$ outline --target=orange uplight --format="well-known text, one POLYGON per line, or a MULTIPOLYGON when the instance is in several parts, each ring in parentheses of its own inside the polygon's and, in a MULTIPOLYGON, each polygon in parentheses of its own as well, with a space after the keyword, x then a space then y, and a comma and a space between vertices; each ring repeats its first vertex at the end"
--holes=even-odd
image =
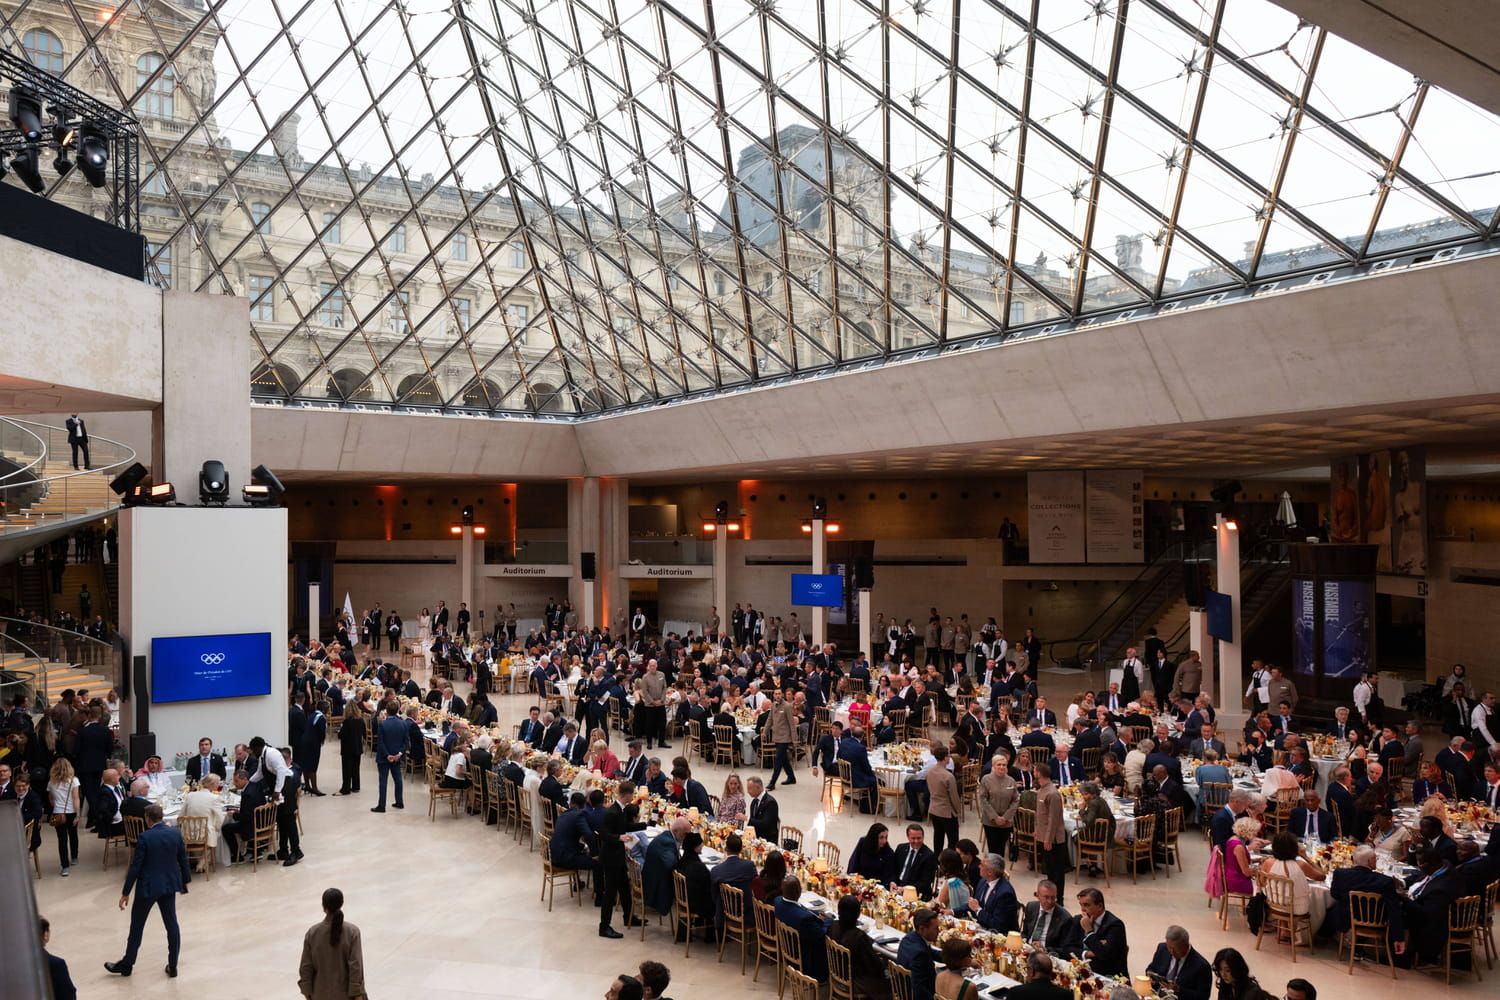
POLYGON ((458 524, 454 524, 450 526, 450 533, 455 536, 458 536, 462 534, 462 526, 458 524))
POLYGON ((711 535, 715 534, 717 530, 717 522, 711 521, 703 521, 702 526, 704 534, 711 535))
POLYGON ((473 534, 478 537, 483 537, 486 533, 486 527, 483 525, 473 525, 473 534))
POLYGON ((810 522, 804 521, 801 525, 801 529, 804 534, 812 534, 812 526, 810 522))
POLYGON ((841 530, 841 526, 839 522, 830 521, 825 523, 824 528, 825 533, 830 534, 838 534, 841 530))
POLYGON ((726 530, 730 533, 739 533, 741 530, 741 522, 731 521, 726 524, 726 530))

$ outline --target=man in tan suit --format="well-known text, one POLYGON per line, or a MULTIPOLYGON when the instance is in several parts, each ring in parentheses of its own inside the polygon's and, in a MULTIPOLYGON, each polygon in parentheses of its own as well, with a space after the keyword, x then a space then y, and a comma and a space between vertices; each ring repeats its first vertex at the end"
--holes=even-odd
POLYGON ((948 748, 941 743, 936 743, 932 751, 936 764, 927 771, 928 792, 930 797, 928 813, 934 828, 933 851, 940 854, 945 846, 956 846, 959 839, 959 818, 962 814, 963 804, 956 777, 948 768, 948 748))
POLYGON ((775 750, 773 766, 767 788, 774 791, 779 776, 784 769, 786 777, 785 783, 789 785, 797 784, 791 762, 791 745, 796 737, 798 722, 794 705, 787 700, 782 689, 778 688, 773 691, 773 703, 769 711, 768 727, 775 750))
POLYGON ((987 851, 1005 858, 1012 831, 1014 818, 1019 802, 1019 791, 1015 779, 1009 775, 1007 757, 1002 752, 992 759, 992 769, 981 778, 976 797, 980 818, 986 839, 987 851))
POLYGON ((663 748, 671 748, 667 741, 665 700, 667 687, 665 675, 660 672, 657 661, 653 659, 647 662, 646 671, 636 681, 637 704, 635 708, 637 736, 645 736, 647 748, 652 748, 655 740, 663 748))
POLYGON ((1185 698, 1191 701, 1195 700, 1202 688, 1203 666, 1200 653, 1191 649, 1176 668, 1173 684, 1173 699, 1185 698))
POLYGON ((1036 807, 1035 839, 1039 858, 1048 879, 1056 885, 1061 896, 1068 864, 1068 848, 1061 795, 1052 781, 1051 767, 1046 764, 1038 764, 1033 768, 1037 798, 1036 807))

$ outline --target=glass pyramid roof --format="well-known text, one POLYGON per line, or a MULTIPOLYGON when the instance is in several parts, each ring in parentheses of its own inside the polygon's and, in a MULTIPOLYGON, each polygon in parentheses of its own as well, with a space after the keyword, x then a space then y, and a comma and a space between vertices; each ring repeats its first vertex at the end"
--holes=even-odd
MULTIPOLYGON (((250 299, 252 337, 243 360, 257 397, 582 416, 942 345, 1436 245, 1493 238, 1500 201, 1500 121, 1264 0, 300 0, 0 0, 0 44, 141 119, 142 215, 154 280, 177 289, 238 294, 250 299)), ((75 179, 55 182, 48 195, 88 206, 92 193, 75 179)))

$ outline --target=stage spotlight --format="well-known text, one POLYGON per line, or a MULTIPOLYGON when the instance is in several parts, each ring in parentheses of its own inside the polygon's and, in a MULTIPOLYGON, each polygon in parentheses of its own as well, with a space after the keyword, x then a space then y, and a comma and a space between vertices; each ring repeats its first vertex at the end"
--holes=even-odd
POLYGON ((200 502, 205 505, 223 506, 228 502, 230 495, 229 477, 222 461, 216 460, 208 460, 203 463, 200 473, 199 484, 200 502))
POLYGON ((38 142, 42 138, 43 130, 41 119, 42 107, 40 99, 23 87, 13 87, 9 96, 9 116, 13 125, 28 143, 38 142))
POLYGON ((53 166, 59 177, 66 177, 72 170, 74 165, 69 157, 68 152, 75 142, 76 136, 74 130, 62 124, 56 124, 53 128, 53 141, 57 152, 53 166))
POLYGON ((107 138, 96 125, 84 125, 79 130, 77 140, 77 164, 89 184, 97 189, 106 185, 108 179, 106 169, 109 157, 109 146, 107 138))
POLYGON ((253 507, 273 507, 279 505, 285 489, 281 482, 264 464, 255 467, 251 475, 251 484, 242 488, 242 496, 245 502, 253 507))
POLYGON ((40 148, 33 143, 16 150, 12 153, 11 169, 22 182, 34 193, 42 193, 47 185, 40 172, 40 148))
POLYGON ((131 505, 146 505, 163 506, 172 503, 176 500, 175 488, 171 482, 152 484, 148 481, 135 487, 131 494, 133 502, 131 505))
POLYGON ((136 462, 122 472, 109 483, 109 487, 118 497, 127 498, 138 485, 149 476, 149 470, 143 464, 136 462))

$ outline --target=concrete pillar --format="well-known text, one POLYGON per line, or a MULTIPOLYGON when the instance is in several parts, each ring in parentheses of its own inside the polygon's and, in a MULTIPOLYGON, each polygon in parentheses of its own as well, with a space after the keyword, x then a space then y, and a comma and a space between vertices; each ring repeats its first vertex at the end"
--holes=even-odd
POLYGON ((308 597, 309 619, 307 639, 322 638, 320 630, 320 584, 316 582, 308 583, 308 597))
POLYGON ((240 489, 248 483, 252 466, 249 385, 241 362, 249 339, 248 306, 244 298, 167 291, 162 300, 162 405, 153 413, 152 473, 157 482, 170 481, 175 485, 179 502, 190 505, 198 504, 198 478, 203 462, 213 458, 225 462, 233 503, 240 503, 240 489))
MULTIPOLYGON (((815 518, 811 521, 812 533, 812 573, 823 575, 826 571, 826 521, 821 518, 815 518)), ((817 606, 811 609, 812 627, 812 641, 815 648, 819 648, 826 642, 827 622, 827 607, 817 606)))
POLYGON ((569 599, 578 612, 580 624, 590 626, 602 623, 600 619, 599 580, 606 562, 601 536, 601 481, 596 477, 582 477, 568 480, 568 523, 569 559, 574 569, 574 575, 569 582, 569 599), (581 569, 584 552, 595 552, 596 576, 594 581, 583 581, 581 569))
POLYGON ((468 606, 472 621, 471 628, 477 628, 478 617, 475 613, 474 586, 476 568, 474 527, 470 524, 462 524, 461 529, 459 559, 460 584, 459 589, 460 601, 468 606))
MULTIPOLYGON (((864 636, 864 640, 857 640, 857 647, 866 645, 871 635, 871 630, 873 619, 873 602, 872 591, 867 588, 861 588, 857 594, 857 609, 859 622, 857 634, 864 636)), ((872 664, 879 663, 879 656, 872 643, 868 655, 872 664)))
POLYGON ((628 585, 620 575, 620 567, 628 561, 629 516, 628 511, 628 480, 614 478, 585 477, 568 481, 569 555, 575 570, 569 589, 570 597, 583 623, 609 626, 615 630, 620 623, 620 612, 628 600, 628 585), (592 550, 596 557, 596 580, 590 585, 581 580, 581 553, 592 550))
POLYGON ((728 581, 727 577, 728 555, 728 533, 725 524, 718 524, 713 541, 713 603, 721 620, 721 629, 728 627, 728 581))
POLYGON ((1217 695, 1218 683, 1215 669, 1216 657, 1215 646, 1207 630, 1207 616, 1203 611, 1195 609, 1189 612, 1188 644, 1190 649, 1201 651, 1204 661, 1203 692, 1209 694, 1215 706, 1221 706, 1221 701, 1217 695))
POLYGON ((1220 697, 1215 704, 1221 714, 1220 727, 1224 732, 1232 731, 1242 723, 1244 715, 1238 698, 1233 696, 1243 689, 1242 664, 1242 647, 1240 541, 1237 523, 1216 515, 1216 590, 1228 596, 1231 603, 1231 628, 1233 641, 1218 641, 1219 679, 1217 687, 1220 697))

